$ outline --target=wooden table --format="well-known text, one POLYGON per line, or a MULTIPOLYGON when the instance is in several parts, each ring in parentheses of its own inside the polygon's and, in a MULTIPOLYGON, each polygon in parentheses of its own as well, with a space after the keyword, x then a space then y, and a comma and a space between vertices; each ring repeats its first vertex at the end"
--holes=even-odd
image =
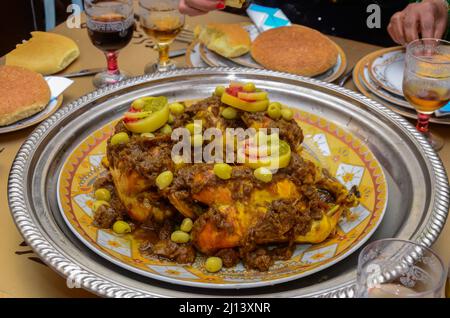
MULTIPOLYGON (((2 227, 2 238, 0 242, 0 297, 95 297, 91 294, 81 289, 69 289, 66 285, 65 279, 59 276, 51 269, 44 265, 28 246, 24 244, 23 239, 13 223, 7 203, 7 180, 10 167, 21 144, 32 131, 33 127, 8 134, 0 135, 0 148, 6 148, 0 155, 0 223, 2 227)), ((65 35, 75 40, 80 47, 81 55, 65 72, 70 72, 82 69, 102 66, 106 64, 103 54, 93 46, 88 38, 86 29, 68 29, 65 24, 57 26, 54 32, 65 35)), ((156 60, 158 54, 144 45, 140 39, 133 39, 131 44, 120 53, 119 66, 133 75, 139 75, 143 73, 144 64, 156 60)), ((349 70, 361 58, 367 54, 380 48, 376 46, 339 38, 332 39, 341 46, 347 55, 349 70)), ((192 29, 195 25, 207 22, 220 22, 231 23, 249 21, 246 17, 220 12, 212 12, 207 15, 193 18, 187 18, 187 26, 192 29)), ((64 103, 70 102, 83 95, 95 89, 92 84, 92 77, 75 78, 75 82, 64 94, 64 103)), ((450 222, 447 222, 445 229, 433 247, 440 255, 446 263, 450 264, 450 222)), ((444 137, 446 143, 440 155, 448 171, 450 167, 450 127, 433 125, 433 131, 444 137)), ((172 49, 186 48, 187 43, 175 42, 172 49)), ((179 66, 185 66, 184 57, 180 57, 175 60, 179 66)), ((356 89, 350 81, 347 85, 348 88, 356 89)))

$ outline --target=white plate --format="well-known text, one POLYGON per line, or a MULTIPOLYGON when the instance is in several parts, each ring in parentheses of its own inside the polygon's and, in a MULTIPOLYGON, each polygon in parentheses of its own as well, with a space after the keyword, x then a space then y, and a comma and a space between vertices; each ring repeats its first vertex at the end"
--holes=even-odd
POLYGON ((49 86, 51 95, 50 100, 46 107, 42 110, 35 114, 31 116, 9 125, 5 126, 0 126, 0 134, 6 133, 23 129, 29 127, 38 123, 44 120, 48 117, 55 112, 62 103, 63 99, 62 92, 69 87, 74 81, 63 77, 53 76, 49 76, 44 78, 49 86))
MULTIPOLYGON (((248 53, 244 55, 239 57, 229 59, 237 64, 247 67, 257 68, 262 69, 263 67, 256 62, 252 57, 250 53, 248 53)), ((252 42, 253 42, 260 33, 256 26, 254 24, 250 24, 242 27, 249 33, 249 35, 252 42)))
MULTIPOLYGON (((231 67, 242 66, 259 69, 263 69, 264 68, 260 65, 252 58, 250 52, 240 57, 234 58, 226 58, 218 54, 207 49, 203 44, 199 44, 195 41, 188 48, 186 56, 186 62, 189 67, 203 67, 208 66, 215 67, 219 66, 224 67, 231 67)), ((316 79, 327 82, 332 82, 341 76, 345 72, 347 65, 347 60, 344 51, 336 44, 339 53, 336 64, 326 72, 314 77, 316 79)), ((258 36, 259 32, 253 24, 243 26, 249 33, 252 41, 258 36)))
POLYGON ((62 103, 62 94, 56 98, 51 99, 47 106, 41 111, 31 116, 9 125, 0 127, 0 134, 2 134, 19 130, 29 127, 38 123, 42 121, 48 117, 55 112, 62 103))
MULTIPOLYGON (((368 57, 364 57, 356 64, 353 71, 353 75, 352 79, 359 92, 367 97, 380 103, 387 107, 391 110, 405 117, 415 120, 417 119, 417 114, 414 108, 406 108, 390 102, 383 98, 375 94, 369 89, 367 85, 367 81, 362 70, 362 65, 365 64, 366 66, 365 70, 367 71, 367 61, 368 57)), ((439 124, 450 125, 450 118, 446 118, 445 116, 440 116, 436 117, 436 113, 431 117, 430 122, 439 124)))
POLYGON ((371 60, 368 67, 370 75, 375 82, 389 92, 403 97, 402 85, 405 61, 405 54, 403 48, 397 47, 385 52, 371 60))
POLYGON ((204 63, 200 55, 200 44, 196 39, 195 41, 191 43, 187 49, 185 57, 187 66, 192 67, 208 67, 208 64, 204 63))
POLYGON ((365 85, 372 93, 381 98, 391 103, 407 108, 414 109, 407 100, 402 97, 392 93, 386 90, 373 80, 370 75, 369 66, 367 63, 361 71, 361 78, 365 85))

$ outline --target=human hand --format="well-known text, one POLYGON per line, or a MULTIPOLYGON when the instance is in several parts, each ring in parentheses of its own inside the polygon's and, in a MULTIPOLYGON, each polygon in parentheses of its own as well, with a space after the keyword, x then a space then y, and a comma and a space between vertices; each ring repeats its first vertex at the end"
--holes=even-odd
POLYGON ((391 19, 387 29, 390 35, 395 42, 401 45, 405 45, 414 40, 421 38, 442 38, 447 27, 448 13, 448 7, 445 0, 423 0, 422 2, 409 4, 405 9, 394 14, 391 19))
POLYGON ((179 11, 184 14, 191 16, 201 15, 213 10, 220 9, 224 9, 225 5, 224 0, 180 0, 179 5, 179 11))

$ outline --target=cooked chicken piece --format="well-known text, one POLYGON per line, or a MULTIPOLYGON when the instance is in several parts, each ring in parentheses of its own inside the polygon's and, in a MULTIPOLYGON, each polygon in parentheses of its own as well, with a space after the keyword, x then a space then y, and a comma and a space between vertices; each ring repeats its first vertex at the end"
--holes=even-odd
MULTIPOLYGON (((215 176, 211 165, 198 165, 194 167, 186 167, 180 171, 179 178, 184 179, 178 183, 186 185, 191 189, 191 196, 194 202, 200 203, 209 207, 208 211, 200 216, 196 222, 193 231, 193 241, 199 250, 207 254, 213 254, 219 249, 236 247, 241 246, 250 239, 256 244, 276 243, 290 241, 316 243, 323 241, 335 230, 339 219, 347 206, 344 200, 346 196, 339 199, 343 206, 335 205, 334 196, 328 192, 328 185, 335 185, 333 181, 322 175, 316 176, 317 170, 310 170, 311 178, 305 178, 306 182, 314 183, 318 177, 323 189, 316 188, 314 184, 297 184, 285 175, 278 176, 270 183, 262 183, 252 177, 252 170, 243 166, 234 167, 231 180, 221 180, 215 176), (320 198, 328 193, 328 200, 334 200, 328 203, 320 198)), ((172 200, 178 191, 175 187, 169 197, 170 201, 180 212, 189 217, 195 217, 196 213, 191 207, 196 205, 189 199, 185 200, 172 200)), ((346 190, 341 186, 333 190, 346 195, 346 190)))
MULTIPOLYGON (((228 248, 239 246, 248 233, 267 214, 269 204, 273 201, 283 199, 294 199, 300 197, 294 184, 288 180, 281 180, 277 182, 274 182, 262 189, 254 188, 247 198, 245 194, 240 200, 233 200, 233 196, 238 193, 231 193, 235 186, 232 181, 224 186, 213 188, 209 188, 193 196, 195 199, 212 207, 207 213, 202 215, 196 223, 193 232, 193 241, 199 250, 207 254, 212 254, 219 249, 228 248)), ((282 237, 277 240, 271 242, 284 241, 282 237)))
POLYGON ((126 147, 119 145, 113 146, 108 144, 108 159, 110 166, 110 171, 116 190, 117 194, 125 207, 129 216, 134 220, 141 222, 145 221, 147 218, 152 217, 161 222, 170 211, 159 202, 163 194, 158 192, 155 186, 155 180, 159 173, 172 168, 173 163, 170 157, 170 146, 167 144, 171 137, 166 135, 150 139, 149 138, 133 137, 126 147))

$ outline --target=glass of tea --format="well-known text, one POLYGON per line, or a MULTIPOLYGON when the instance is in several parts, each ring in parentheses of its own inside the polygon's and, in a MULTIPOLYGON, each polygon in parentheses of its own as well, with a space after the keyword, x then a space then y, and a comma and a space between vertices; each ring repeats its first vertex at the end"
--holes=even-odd
POLYGON ((185 17, 178 10, 178 0, 139 0, 139 5, 140 9, 139 13, 140 17, 140 23, 143 29, 146 33, 156 44, 158 51, 159 58, 157 63, 150 63, 145 66, 145 73, 151 73, 157 71, 162 72, 174 69, 176 67, 173 61, 169 57, 169 49, 170 45, 181 31, 184 25, 185 17))
POLYGON ((371 243, 362 249, 358 259, 357 278, 355 296, 361 298, 443 298, 447 273, 447 269, 439 256, 430 249, 422 245, 409 241, 397 239, 382 239, 371 243))
POLYGON ((438 39, 419 39, 408 44, 406 48, 405 67, 403 82, 403 90, 405 97, 408 101, 416 110, 418 114, 417 130, 424 134, 428 139, 435 150, 440 150, 443 146, 443 140, 431 134, 429 130, 429 121, 432 114, 450 101, 450 42, 438 39))
POLYGON ((93 82, 96 87, 102 87, 125 79, 128 76, 118 68, 118 55, 119 51, 129 44, 132 38, 134 26, 133 0, 84 0, 87 18, 87 27, 89 36, 91 41, 96 47, 104 52, 107 60, 107 70, 97 74, 94 78, 93 82))

